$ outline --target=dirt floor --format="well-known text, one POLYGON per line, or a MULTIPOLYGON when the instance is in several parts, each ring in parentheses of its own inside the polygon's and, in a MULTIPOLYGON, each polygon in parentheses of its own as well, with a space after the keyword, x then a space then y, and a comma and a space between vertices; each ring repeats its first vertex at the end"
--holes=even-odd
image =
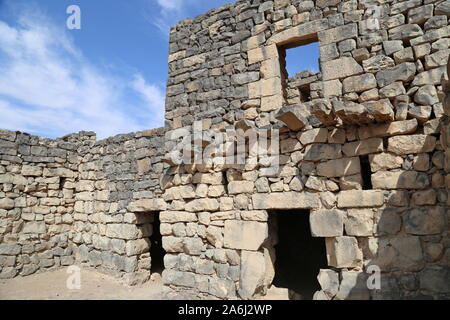
POLYGON ((5 280, 0 280, 0 300, 160 300, 162 295, 162 283, 159 276, 141 286, 129 287, 121 283, 116 279, 110 276, 89 270, 81 269, 81 288, 72 290, 67 288, 67 280, 71 275, 67 273, 67 269, 60 269, 60 270, 11 279, 5 280))

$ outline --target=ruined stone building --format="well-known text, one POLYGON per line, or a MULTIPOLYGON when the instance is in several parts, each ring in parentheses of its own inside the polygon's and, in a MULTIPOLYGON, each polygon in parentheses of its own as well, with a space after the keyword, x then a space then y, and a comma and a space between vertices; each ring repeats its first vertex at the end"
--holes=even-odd
POLYGON ((288 289, 308 299, 375 299, 450 298, 450 192, 450 101, 447 65, 450 48, 450 0, 315 0, 241 0, 180 22, 170 32, 165 128, 120 135, 97 142, 94 133, 82 132, 54 140, 8 131, 0 131, 0 278, 12 278, 76 264, 112 274, 132 285, 148 280, 152 272, 162 272, 166 298, 215 299, 254 299, 265 296, 272 285, 288 289), (315 42, 320 45, 320 73, 304 71, 289 79, 286 70, 286 51, 315 42), (212 146, 222 134, 235 155, 245 157, 246 163, 224 163, 224 149, 213 148, 212 156, 196 161, 175 161, 181 153, 179 145, 190 146, 195 159, 195 147, 212 146), (254 147, 247 132, 268 138, 267 147, 254 147), (381 270, 381 288, 366 283, 381 270), (244 148, 234 148, 241 132, 245 132, 244 148), (225 134, 234 128, 236 136, 225 134))

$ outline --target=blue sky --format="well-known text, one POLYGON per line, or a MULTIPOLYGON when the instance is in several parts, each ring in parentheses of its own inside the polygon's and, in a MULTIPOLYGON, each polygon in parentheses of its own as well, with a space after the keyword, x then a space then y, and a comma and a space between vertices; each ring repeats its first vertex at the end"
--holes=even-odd
MULTIPOLYGON (((48 137, 59 137, 69 133, 84 130, 95 130, 100 138, 162 126, 164 122, 164 102, 167 73, 168 38, 169 28, 184 18, 192 17, 232 1, 230 0, 32 0, 0 0, 0 128, 27 132, 48 137), (66 26, 67 15, 66 8, 74 4, 81 8, 81 30, 68 30, 66 26)), ((302 61, 297 69, 311 65, 303 57, 294 61, 302 61)))

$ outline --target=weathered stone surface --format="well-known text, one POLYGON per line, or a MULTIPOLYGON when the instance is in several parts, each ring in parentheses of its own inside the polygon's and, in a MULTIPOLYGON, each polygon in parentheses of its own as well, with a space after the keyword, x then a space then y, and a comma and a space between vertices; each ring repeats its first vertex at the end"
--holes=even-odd
POLYGON ((321 176, 330 177, 339 177, 353 175, 361 172, 360 160, 357 156, 352 158, 345 158, 319 163, 317 166, 317 174, 321 176))
POLYGON ((304 192, 285 192, 283 193, 257 194, 252 195, 253 208, 257 210, 284 209, 307 209, 318 208, 320 200, 317 194, 304 192))
POLYGON ((417 271, 422 269, 424 263, 422 249, 419 237, 413 236, 403 236, 405 237, 389 238, 379 238, 378 245, 377 257, 372 260, 371 264, 380 266, 381 270, 386 272, 399 270, 406 271, 417 271))
POLYGON ((426 85, 419 88, 414 97, 414 101, 419 104, 424 105, 432 105, 439 102, 439 100, 436 89, 434 85, 426 85))
POLYGON ((422 135, 407 135, 401 136, 392 137, 388 139, 388 151, 397 154, 402 155, 411 154, 432 152, 434 150, 436 143, 436 138, 432 136, 422 135))
POLYGON ((263 285, 266 270, 265 259, 263 254, 259 252, 254 252, 243 250, 241 254, 241 269, 238 295, 243 299, 250 299, 258 288, 263 285))
POLYGON ((396 27, 389 30, 389 38, 393 40, 406 40, 423 35, 423 32, 419 25, 413 24, 408 24, 396 27))
POLYGON ((358 128, 358 135, 360 139, 367 139, 373 137, 385 137, 413 133, 417 130, 418 125, 418 121, 415 119, 411 119, 413 120, 397 121, 385 124, 379 124, 366 126, 358 128))
POLYGON ((190 212, 211 211, 215 211, 219 210, 220 206, 218 200, 214 199, 208 199, 204 198, 206 199, 196 199, 189 202, 185 205, 185 210, 190 212))
POLYGON ((15 203, 13 199, 5 198, 1 199, 0 200, 0 209, 2 209, 9 210, 14 208, 15 207, 15 203))
POLYGON ((420 73, 415 76, 414 79, 411 84, 413 86, 420 86, 432 84, 438 85, 442 81, 442 77, 446 71, 446 66, 441 66, 443 67, 436 68, 426 71, 420 73))
POLYGON ((131 212, 146 212, 159 211, 163 211, 167 209, 167 203, 162 199, 141 199, 136 201, 129 204, 127 209, 131 212))
POLYGON ((363 105, 352 102, 347 102, 333 101, 333 108, 334 112, 344 123, 351 124, 359 124, 364 123, 371 122, 371 119, 368 115, 367 109, 363 105))
POLYGON ((355 190, 351 191, 341 191, 338 195, 338 208, 354 208, 375 207, 379 207, 383 205, 384 201, 384 197, 383 192, 379 191, 365 190, 355 190))
POLYGON ((378 189, 423 189, 429 186, 430 182, 427 174, 422 173, 414 171, 379 171, 372 175, 372 182, 373 188, 378 189))
POLYGON ((345 57, 338 59, 324 62, 322 65, 323 79, 325 81, 329 80, 340 79, 350 76, 357 75, 363 73, 363 69, 353 58, 349 57, 345 57))
POLYGON ((366 155, 372 153, 382 152, 384 148, 383 145, 383 140, 379 138, 371 138, 369 139, 345 144, 342 148, 343 153, 348 157, 352 157, 362 155, 366 155))
POLYGON ((21 246, 19 244, 7 243, 4 243, 0 244, 0 255, 8 255, 14 256, 20 254, 21 250, 21 246))
POLYGON ((362 253, 358 246, 357 238, 352 237, 338 237, 334 238, 327 238, 326 242, 328 265, 338 268, 355 267, 359 267, 362 263, 362 253))
POLYGON ((341 146, 337 144, 314 144, 306 147, 304 158, 304 160, 311 161, 316 161, 325 160, 336 159, 341 157, 341 146))
POLYGON ((404 218, 405 229, 407 233, 414 235, 425 235, 438 234, 447 230, 447 219, 445 213, 445 208, 437 206, 438 207, 434 207, 420 208, 412 209, 404 218))
MULTIPOLYGON (((414 76, 416 72, 416 67, 414 63, 406 62, 385 70, 383 70, 378 72, 376 76, 377 81, 379 87, 384 87, 394 82, 399 81, 409 82, 414 79, 414 76)), ((413 84, 414 86, 414 82, 417 80, 414 80, 413 84)))
POLYGON ((31 221, 33 222, 28 222, 25 224, 23 229, 22 232, 25 233, 45 234, 47 231, 46 227, 45 222, 41 221, 31 221))
POLYGON ((391 169, 401 168, 403 163, 403 158, 389 153, 382 153, 378 154, 373 154, 369 155, 369 160, 371 167, 371 171, 374 172, 391 169))
POLYGON ((339 275, 336 271, 329 269, 321 269, 317 278, 322 290, 326 295, 330 299, 334 297, 337 293, 339 288, 339 275))
MULTIPOLYGON (((450 292, 450 283, 448 280, 450 277, 450 267, 447 265, 443 265, 440 264, 436 265, 428 265, 421 271, 419 276, 420 280, 420 288, 426 290, 437 293, 446 293, 450 292)), ((450 13, 450 4, 448 10, 450 13)))
POLYGON ((231 194, 252 193, 254 189, 254 182, 250 181, 233 181, 228 184, 228 190, 229 194, 231 194))
POLYGON ((310 214, 310 221, 311 233, 313 237, 338 237, 343 235, 344 218, 345 214, 343 211, 337 210, 320 210, 314 211, 310 214))
POLYGON ((258 250, 262 244, 268 237, 268 227, 266 223, 264 223, 249 221, 229 220, 225 221, 224 238, 224 247, 233 249, 254 250, 258 250))
POLYGON ((163 223, 168 223, 187 222, 196 222, 198 219, 196 214, 192 212, 178 211, 165 211, 160 213, 160 221, 163 223))
POLYGON ((393 59, 387 56, 381 55, 376 55, 368 59, 363 61, 363 65, 364 69, 365 72, 374 73, 393 67, 394 67, 395 63, 393 59))
POLYGON ((325 128, 320 128, 316 129, 312 129, 304 132, 298 135, 298 137, 301 143, 305 146, 314 143, 325 143, 327 142, 328 134, 328 130, 325 128))
POLYGON ((342 279, 337 293, 335 298, 338 300, 367 300, 371 297, 367 286, 367 279, 368 275, 364 272, 346 271, 342 271, 342 279))
POLYGON ((302 113, 302 108, 299 106, 288 106, 284 107, 277 113, 276 118, 277 119, 284 122, 288 127, 290 129, 294 131, 296 131, 300 130, 304 127, 307 122, 307 120, 303 114, 302 113))
POLYGON ((364 102, 363 105, 366 109, 368 113, 375 121, 380 122, 390 122, 394 120, 394 114, 393 107, 389 100, 390 99, 382 99, 384 100, 372 101, 364 102))
POLYGON ((369 73, 370 74, 364 74, 357 76, 349 77, 344 79, 342 84, 343 86, 343 93, 355 92, 359 93, 360 92, 366 91, 376 87, 377 83, 376 79, 374 75, 369 73))
POLYGON ((347 216, 344 222, 345 224, 345 230, 347 235, 352 236, 364 237, 367 236, 372 236, 373 232, 374 218, 374 213, 372 209, 353 209, 348 211, 347 216))

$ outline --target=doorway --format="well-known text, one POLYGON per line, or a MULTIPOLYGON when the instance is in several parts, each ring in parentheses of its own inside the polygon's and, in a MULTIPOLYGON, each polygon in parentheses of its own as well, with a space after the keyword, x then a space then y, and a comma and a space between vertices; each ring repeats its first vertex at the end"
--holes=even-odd
POLYGON ((311 300, 315 292, 321 289, 317 279, 320 269, 327 269, 327 262, 325 242, 325 238, 314 238, 311 234, 309 218, 310 213, 309 210, 277 210, 271 212, 269 223, 274 225, 271 226, 277 234, 278 242, 274 247, 276 253, 274 285, 279 288, 288 288, 290 299, 298 299, 311 300))
POLYGON ((156 273, 161 274, 164 269, 164 261, 165 251, 162 245, 162 238, 160 230, 160 222, 159 211, 158 213, 154 213, 153 232, 150 238, 151 246, 150 245, 151 268, 151 274, 156 273))

